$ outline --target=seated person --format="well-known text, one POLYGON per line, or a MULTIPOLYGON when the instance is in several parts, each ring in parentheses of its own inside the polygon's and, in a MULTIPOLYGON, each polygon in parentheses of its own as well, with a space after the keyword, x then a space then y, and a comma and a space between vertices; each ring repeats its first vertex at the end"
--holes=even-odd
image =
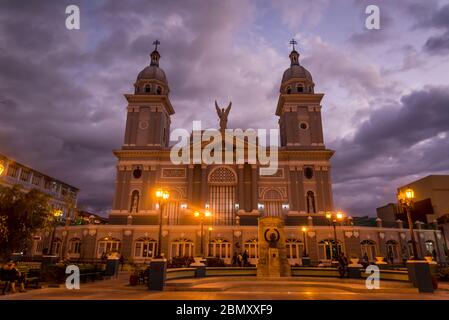
POLYGON ((16 289, 15 288, 16 282, 19 283, 20 287, 19 291, 21 292, 25 292, 25 287, 24 289, 25 281, 25 277, 17 268, 13 260, 9 260, 2 268, 2 280, 6 282, 4 287, 3 290, 2 294, 6 294, 5 293, 9 286, 11 289, 11 293, 16 293, 16 289))

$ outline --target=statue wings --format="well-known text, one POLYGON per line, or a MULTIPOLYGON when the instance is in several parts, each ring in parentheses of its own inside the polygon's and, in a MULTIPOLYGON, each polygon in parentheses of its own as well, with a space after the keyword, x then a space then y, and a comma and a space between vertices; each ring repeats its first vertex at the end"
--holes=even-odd
POLYGON ((217 101, 215 101, 215 105, 218 116, 221 118, 223 115, 227 117, 230 111, 232 104, 232 102, 230 102, 228 106, 224 112, 222 112, 222 111, 219 107, 217 103, 217 101))
POLYGON ((222 114, 221 110, 218 105, 216 99, 215 101, 215 105, 218 116, 221 118, 222 114))

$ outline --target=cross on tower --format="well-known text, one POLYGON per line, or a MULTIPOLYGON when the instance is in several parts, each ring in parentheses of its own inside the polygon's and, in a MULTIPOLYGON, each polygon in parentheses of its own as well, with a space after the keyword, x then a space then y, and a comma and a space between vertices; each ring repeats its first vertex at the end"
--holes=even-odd
POLYGON ((156 39, 153 43, 154 46, 155 44, 155 51, 157 51, 157 46, 161 44, 160 43, 159 40, 156 39))
POLYGON ((294 52, 295 50, 295 46, 297 43, 298 42, 294 39, 292 39, 289 43, 292 45, 293 49, 294 52))

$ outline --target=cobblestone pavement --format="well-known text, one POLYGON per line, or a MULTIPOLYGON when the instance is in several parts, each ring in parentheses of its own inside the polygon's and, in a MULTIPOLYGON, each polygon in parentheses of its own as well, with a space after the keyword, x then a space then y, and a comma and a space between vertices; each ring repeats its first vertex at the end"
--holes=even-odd
POLYGON ((258 299, 268 300, 273 299, 290 299, 311 300, 315 299, 334 300, 340 299, 344 300, 359 299, 363 300, 378 299, 426 299, 439 299, 449 300, 449 285, 441 284, 440 289, 433 294, 420 294, 407 283, 382 281, 380 290, 367 290, 363 280, 320 278, 306 278, 272 279, 249 277, 214 277, 199 279, 183 279, 169 281, 166 290, 162 292, 149 292, 146 287, 142 285, 133 287, 128 285, 129 273, 122 273, 118 278, 81 284, 81 290, 68 290, 62 285, 58 288, 50 288, 45 286, 41 289, 31 289, 25 293, 8 294, 4 296, 0 296, 0 300, 102 300, 116 299, 151 300, 169 299, 180 300, 190 300, 220 299, 235 300, 258 299))

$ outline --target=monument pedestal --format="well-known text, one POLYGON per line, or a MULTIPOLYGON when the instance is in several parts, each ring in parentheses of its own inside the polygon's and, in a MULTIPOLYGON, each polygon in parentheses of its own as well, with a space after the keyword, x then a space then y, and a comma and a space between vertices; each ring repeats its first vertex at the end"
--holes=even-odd
POLYGON ((265 277, 285 277, 291 275, 291 268, 287 258, 286 252, 285 239, 284 222, 282 218, 276 217, 265 217, 259 218, 258 225, 258 234, 259 244, 258 248, 259 257, 257 267, 257 275, 265 277))

